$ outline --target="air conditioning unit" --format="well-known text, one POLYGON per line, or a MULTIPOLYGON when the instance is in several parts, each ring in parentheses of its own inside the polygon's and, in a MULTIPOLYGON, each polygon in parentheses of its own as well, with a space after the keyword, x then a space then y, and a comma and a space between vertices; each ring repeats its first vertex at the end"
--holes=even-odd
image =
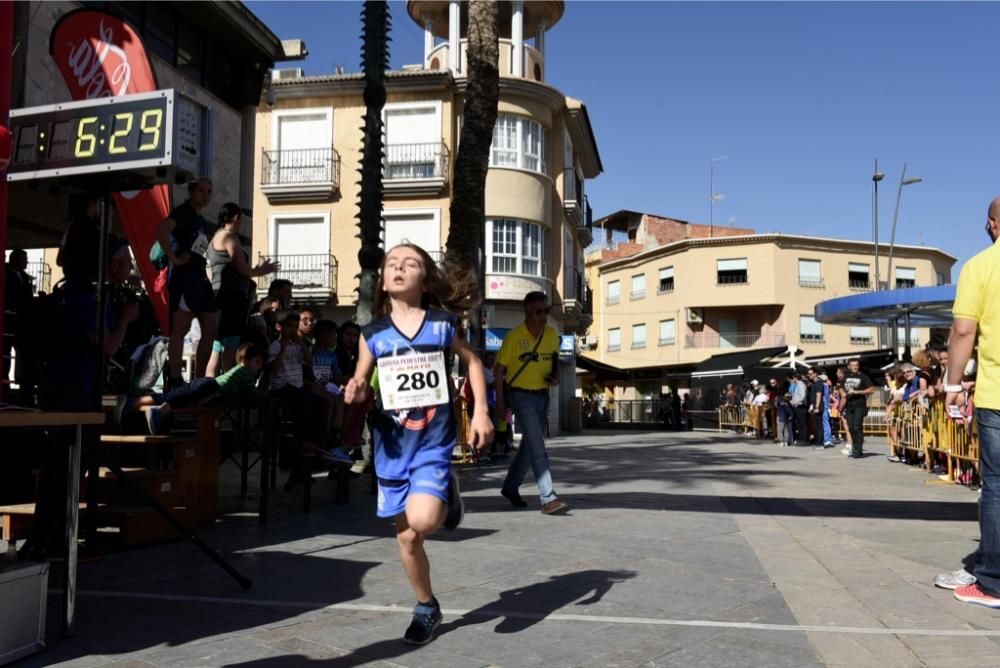
POLYGON ((272 72, 272 81, 286 81, 304 78, 304 68, 285 68, 283 69, 274 69, 272 72))
POLYGON ((687 323, 692 324, 703 324, 703 310, 699 308, 686 308, 686 319, 687 323))

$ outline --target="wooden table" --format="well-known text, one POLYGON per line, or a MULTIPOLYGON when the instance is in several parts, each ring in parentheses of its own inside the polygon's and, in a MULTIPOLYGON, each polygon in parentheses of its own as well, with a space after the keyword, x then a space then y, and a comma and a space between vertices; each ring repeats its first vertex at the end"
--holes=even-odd
MULTIPOLYGON (((67 543, 65 601, 65 635, 72 636, 75 631, 75 607, 77 580, 79 509, 82 439, 82 429, 84 425, 102 425, 105 421, 104 413, 97 412, 49 412, 0 410, 0 429, 33 428, 76 427, 76 437, 69 450, 68 459, 66 522, 66 539, 67 543)), ((11 438, 4 441, 10 444, 11 438)))

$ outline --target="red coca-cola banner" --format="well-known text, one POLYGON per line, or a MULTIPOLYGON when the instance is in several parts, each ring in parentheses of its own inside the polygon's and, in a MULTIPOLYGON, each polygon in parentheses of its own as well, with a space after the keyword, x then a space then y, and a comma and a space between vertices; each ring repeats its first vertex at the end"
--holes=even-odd
MULTIPOLYGON (((91 99, 154 91, 158 89, 156 79, 141 39, 131 26, 116 18, 101 11, 82 9, 67 13, 54 25, 50 38, 50 53, 57 64, 74 100, 91 99)), ((115 193, 115 202, 122 225, 131 245, 141 274, 163 332, 169 332, 169 303, 165 278, 158 275, 149 258, 149 252, 154 242, 157 225, 170 213, 170 189, 165 184, 145 190, 115 193)))

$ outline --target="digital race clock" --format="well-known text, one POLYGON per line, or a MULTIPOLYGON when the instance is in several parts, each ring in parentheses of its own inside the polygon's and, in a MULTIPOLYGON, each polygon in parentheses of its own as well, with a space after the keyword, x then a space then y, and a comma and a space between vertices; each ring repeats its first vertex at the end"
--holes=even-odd
POLYGON ((152 183, 178 182, 207 172, 210 149, 208 111, 201 105, 171 89, 153 92, 12 110, 10 114, 10 127, 13 143, 12 159, 7 171, 7 181, 34 180, 104 174, 119 176, 125 171, 136 180, 152 183))

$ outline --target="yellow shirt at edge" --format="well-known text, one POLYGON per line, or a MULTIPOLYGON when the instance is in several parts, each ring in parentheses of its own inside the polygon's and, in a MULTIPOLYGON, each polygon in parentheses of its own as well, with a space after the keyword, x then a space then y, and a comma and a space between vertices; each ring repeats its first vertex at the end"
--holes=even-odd
POLYGON ((975 404, 977 408, 1000 410, 1000 328, 1000 300, 994 291, 1000 283, 1000 243, 979 253, 967 262, 960 273, 953 310, 953 317, 974 320, 978 323, 978 366, 975 396, 975 404))

